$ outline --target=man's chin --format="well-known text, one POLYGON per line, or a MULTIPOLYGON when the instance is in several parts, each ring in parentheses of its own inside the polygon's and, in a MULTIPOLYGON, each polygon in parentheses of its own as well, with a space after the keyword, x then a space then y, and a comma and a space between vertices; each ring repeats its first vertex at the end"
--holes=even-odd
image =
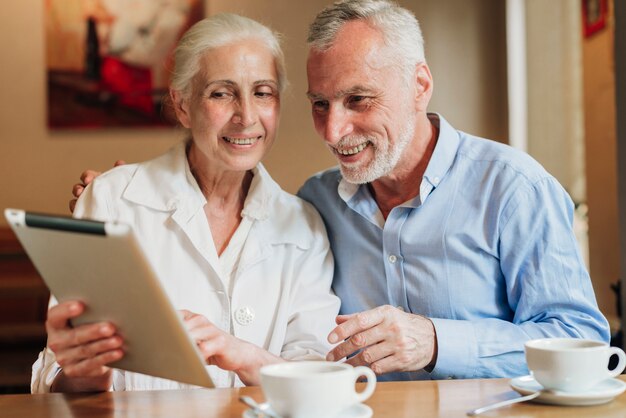
POLYGON ((376 179, 366 170, 356 170, 344 167, 340 165, 340 170, 343 178, 346 182, 357 185, 370 183, 372 181, 376 179))

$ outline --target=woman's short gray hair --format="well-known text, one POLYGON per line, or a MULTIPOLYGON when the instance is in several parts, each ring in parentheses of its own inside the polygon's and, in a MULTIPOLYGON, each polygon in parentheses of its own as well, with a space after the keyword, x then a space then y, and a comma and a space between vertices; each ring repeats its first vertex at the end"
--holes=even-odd
POLYGON ((278 87, 282 93, 288 85, 283 52, 280 45, 279 35, 267 27, 256 21, 236 14, 222 13, 204 19, 196 23, 183 35, 174 52, 174 67, 169 88, 182 92, 183 96, 189 96, 192 78, 200 71, 200 59, 203 53, 209 50, 230 44, 245 39, 251 39, 258 40, 268 48, 273 55, 276 67, 278 87))
POLYGON ((310 26, 307 42, 311 48, 324 51, 331 47, 340 29, 345 23, 355 20, 364 20, 382 32, 385 43, 400 60, 406 64, 406 70, 412 73, 416 64, 425 62, 423 38, 419 24, 413 13, 389 0, 344 0, 337 2, 321 11, 310 26))

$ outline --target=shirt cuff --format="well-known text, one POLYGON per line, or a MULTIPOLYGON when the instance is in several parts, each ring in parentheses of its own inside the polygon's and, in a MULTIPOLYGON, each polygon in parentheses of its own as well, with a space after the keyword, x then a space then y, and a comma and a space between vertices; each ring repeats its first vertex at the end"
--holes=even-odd
POLYGON ((54 381, 61 369, 53 352, 47 348, 45 348, 39 355, 32 367, 31 384, 31 393, 49 393, 52 385, 54 381))
POLYGON ((471 378, 474 376, 477 354, 477 343, 473 325, 470 321, 433 318, 430 318, 434 326, 436 334, 438 352, 435 366, 431 373, 431 379, 444 379, 471 378))

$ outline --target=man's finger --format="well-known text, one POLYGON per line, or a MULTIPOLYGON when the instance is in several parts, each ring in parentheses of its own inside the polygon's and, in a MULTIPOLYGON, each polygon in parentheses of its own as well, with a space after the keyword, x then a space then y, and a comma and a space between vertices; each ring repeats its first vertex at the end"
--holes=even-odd
POLYGON ((72 189, 72 195, 76 198, 80 197, 80 196, 83 192, 85 188, 85 185, 81 183, 78 183, 74 185, 72 189))
POLYGON ((357 314, 349 314, 345 315, 337 315, 336 319, 335 317, 336 324, 340 325, 356 315, 357 314))
POLYGON ((358 313, 354 315, 346 321, 336 327, 329 335, 328 340, 331 344, 333 344, 346 339, 358 333, 366 330, 377 325, 383 321, 384 317, 381 312, 380 308, 375 308, 375 309, 358 313))
POLYGON ((91 183, 95 177, 99 176, 101 173, 97 171, 91 170, 87 170, 82 173, 81 174, 80 179, 82 184, 87 185, 91 183))
POLYGON ((71 213, 73 213, 74 212, 77 201, 77 199, 73 199, 69 201, 69 208, 71 213))
POLYGON ((369 346, 380 343, 385 340, 385 329, 380 326, 376 326, 367 330, 354 335, 342 343, 337 346, 328 353, 327 358, 328 361, 336 361, 349 356, 354 353, 369 346))
POLYGON ((118 160, 114 163, 114 167, 118 167, 119 166, 124 165, 127 163, 123 160, 118 160))
POLYGON ((381 375, 386 373, 404 371, 409 370, 404 363, 402 365, 396 355, 390 355, 370 364, 369 366, 377 375, 381 375))

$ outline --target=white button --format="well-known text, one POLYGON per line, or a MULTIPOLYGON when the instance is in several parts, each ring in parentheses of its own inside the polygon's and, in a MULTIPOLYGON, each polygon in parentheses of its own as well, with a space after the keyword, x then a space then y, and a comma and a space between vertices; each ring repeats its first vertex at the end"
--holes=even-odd
POLYGON ((440 182, 440 178, 439 177, 435 177, 433 180, 434 184, 436 185, 440 182))
POLYGON ((253 310, 249 307, 243 307, 236 310, 235 314, 235 318, 236 322, 243 326, 250 325, 254 320, 255 315, 253 310))
POLYGON ((397 257, 394 255, 390 255, 388 258, 389 262, 393 264, 394 263, 397 261, 397 257))

